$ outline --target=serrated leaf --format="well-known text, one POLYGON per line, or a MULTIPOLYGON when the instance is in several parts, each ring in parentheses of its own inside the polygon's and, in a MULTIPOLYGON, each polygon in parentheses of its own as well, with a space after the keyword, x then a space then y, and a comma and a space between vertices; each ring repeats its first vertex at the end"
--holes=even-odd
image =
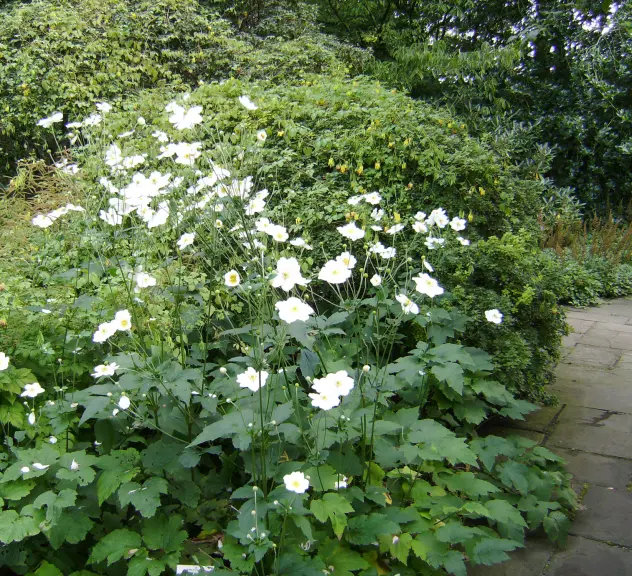
POLYGON ((475 498, 499 491, 501 490, 489 482, 479 479, 471 472, 458 472, 452 475, 439 475, 438 479, 438 483, 444 486, 452 492, 458 492, 466 495, 471 498, 475 498))
POLYGON ((182 516, 174 515, 167 517, 160 515, 147 520, 143 524, 142 533, 142 537, 145 544, 150 550, 162 550, 167 553, 176 551, 181 549, 182 543, 188 538, 187 531, 181 530, 183 522, 182 516))
POLYGON ((486 538, 470 545, 466 545, 469 559, 476 564, 490 565, 502 562, 510 558, 506 552, 515 550, 516 548, 523 547, 521 543, 512 540, 497 538, 486 538))
POLYGON ((347 524, 346 514, 353 512, 354 510, 350 503, 338 493, 325 493, 321 500, 311 500, 310 508, 316 519, 323 523, 330 519, 334 533, 340 540, 347 524))
POLYGON ((444 382, 452 389, 462 396, 463 392, 464 380, 462 367, 458 364, 454 362, 447 362, 443 364, 432 366, 431 371, 439 381, 444 382))
POLYGON ((51 564, 46 561, 43 561, 39 568, 34 572, 34 576, 63 576, 63 574, 55 565, 51 564))
POLYGON ((58 549, 66 542, 73 544, 77 544, 83 540, 94 525, 91 519, 87 517, 83 511, 76 508, 65 510, 54 525, 48 530, 44 532, 54 549, 58 549))
POLYGON ((487 517, 495 521, 507 524, 514 524, 526 528, 527 524, 518 510, 508 502, 504 500, 491 500, 485 503, 485 507, 487 511, 487 517))
POLYGON ((347 539, 350 543, 358 545, 368 545, 376 541, 380 535, 394 535, 399 533, 400 529, 398 524, 388 519, 386 515, 375 513, 367 515, 361 515, 350 519, 348 523, 347 539))
POLYGON ((529 484, 530 468, 519 462, 513 460, 509 460, 497 466, 496 472, 499 479, 509 488, 515 487, 520 493, 525 494, 529 492, 529 484))
POLYGON ((48 522, 55 522, 63 512, 63 509, 74 505, 76 500, 77 493, 75 490, 65 489, 57 493, 50 491, 43 493, 32 503, 35 508, 41 508, 46 505, 46 518, 48 522))
POLYGON ((401 562, 406 565, 412 544, 412 536, 406 532, 397 536, 392 537, 389 550, 392 556, 401 562))
POLYGON ((194 446, 206 442, 213 441, 220 438, 229 438, 238 433, 248 433, 247 423, 254 421, 254 412, 247 409, 246 410, 230 412, 218 421, 206 426, 203 430, 193 441, 189 446, 194 446))
POLYGON ((408 437, 409 441, 419 445, 419 459, 438 460, 446 459, 453 464, 464 463, 476 466, 477 462, 476 456, 468 447, 463 438, 459 438, 452 432, 434 420, 426 419, 417 422, 408 437))
POLYGON ((115 530, 100 539, 98 543, 93 548, 87 563, 94 564, 107 560, 108 566, 117 561, 123 558, 128 558, 130 550, 135 550, 141 547, 141 535, 125 528, 115 530))
POLYGON ((158 477, 151 477, 143 483, 142 488, 138 483, 132 482, 124 484, 118 490, 119 499, 122 507, 131 503, 140 513, 143 517, 148 518, 153 516, 160 505, 160 494, 168 494, 168 483, 164 478, 158 477))
POLYGON ((568 533, 571 523, 569 518, 564 513, 557 511, 553 511, 543 521, 543 527, 549 538, 554 542, 565 545, 568 533))

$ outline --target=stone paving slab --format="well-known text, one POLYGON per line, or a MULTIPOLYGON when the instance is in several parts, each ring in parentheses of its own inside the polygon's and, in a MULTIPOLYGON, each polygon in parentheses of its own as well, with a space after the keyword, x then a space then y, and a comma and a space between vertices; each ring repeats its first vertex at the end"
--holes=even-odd
POLYGON ((578 343, 582 345, 588 345, 630 351, 632 350, 632 332, 623 332, 611 330, 601 327, 606 325, 597 323, 579 338, 578 343))
POLYGON ((626 414, 616 414, 601 410, 585 409, 593 412, 590 416, 582 417, 575 417, 571 415, 564 419, 565 410, 560 417, 560 421, 553 432, 548 438, 547 445, 552 448, 578 449, 583 451, 612 457, 629 458, 632 454, 632 415, 626 414))
POLYGON ((588 407, 592 407, 603 410, 618 411, 626 411, 632 414, 632 386, 616 385, 609 385, 607 382, 607 375, 604 375, 604 380, 599 384, 593 384, 589 382, 575 383, 564 381, 559 381, 547 390, 553 394, 557 395, 561 403, 569 405, 574 405, 588 407))
POLYGON ((585 310, 570 310, 566 312, 567 319, 589 321, 595 321, 612 323, 625 325, 632 320, 632 311, 628 310, 626 316, 617 315, 616 313, 612 314, 607 313, 600 309, 587 309, 585 310))
POLYGON ((574 481, 608 488, 612 487, 618 490, 626 490, 632 479, 632 460, 611 457, 574 450, 556 448, 555 452, 567 461, 567 470, 574 476, 574 481))
POLYGON ((628 547, 632 547, 632 532, 631 528, 632 510, 632 494, 625 489, 621 490, 605 488, 600 486, 590 486, 582 501, 582 509, 577 512, 576 517, 571 526, 570 533, 575 536, 580 536, 628 547))
POLYGON ((536 411, 525 416, 525 420, 510 420, 507 422, 507 426, 518 429, 532 431, 541 433, 545 433, 551 430, 557 417, 563 410, 564 406, 551 406, 547 407, 544 407, 536 411))
POLYGON ((622 356, 622 351, 593 345, 585 345, 580 343, 575 345, 571 354, 564 359, 564 363, 572 363, 578 365, 590 366, 602 368, 612 368, 622 356))
POLYGON ((595 320, 584 320, 577 318, 567 317, 567 323, 573 328, 573 332, 580 335, 585 333, 587 331, 595 324, 595 320))
POLYGON ((601 542, 579 537, 570 537, 565 549, 557 551, 548 564, 542 576, 632 576, 632 551, 627 550, 601 542))

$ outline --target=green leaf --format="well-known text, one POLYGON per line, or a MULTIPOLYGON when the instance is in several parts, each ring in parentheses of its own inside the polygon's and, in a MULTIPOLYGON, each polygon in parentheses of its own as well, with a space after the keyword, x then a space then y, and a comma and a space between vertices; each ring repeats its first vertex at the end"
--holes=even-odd
POLYGON ((477 438, 470 443, 470 447, 478 456, 486 468, 490 471, 494 470, 495 463, 498 456, 506 456, 510 458, 516 456, 519 452, 514 444, 509 440, 495 436, 488 436, 484 438, 477 438))
POLYGON ((167 553, 177 551, 182 548, 182 543, 188 538, 187 531, 181 530, 183 522, 182 516, 177 515, 173 515, 168 518, 163 515, 159 515, 143 522, 142 537, 145 544, 150 550, 162 550, 167 553))
POLYGON ((160 494, 168 494, 168 483, 163 477, 151 477, 143 483, 142 488, 138 483, 132 482, 124 484, 118 489, 118 494, 121 505, 123 507, 131 503, 140 513, 143 517, 148 518, 153 516, 156 512, 160 505, 160 494))
POLYGON ((491 493, 500 491, 500 489, 488 482, 478 478, 471 472, 458 472, 452 475, 447 475, 443 474, 438 476, 438 484, 442 485, 452 492, 458 492, 468 496, 476 498, 491 493))
POLYGON ((429 419, 425 419, 417 422, 408 437, 409 441, 419 445, 419 459, 436 460, 441 460, 446 459, 452 464, 464 463, 476 466, 477 462, 476 457, 466 444, 464 439, 458 437, 452 432, 434 420, 429 419))
POLYGON ((33 576, 63 576, 63 574, 55 565, 51 564, 46 561, 45 560, 35 572, 33 576))
POLYGON ((543 520, 543 527, 549 538, 554 542, 565 545, 568 533, 571 523, 569 518, 563 513, 558 511, 554 511, 543 520))
POLYGON ((508 560, 509 558, 506 552, 515 550, 516 548, 523 547, 521 543, 506 539, 496 538, 486 538, 475 543, 466 545, 468 556, 473 563, 477 564, 490 565, 508 560))
POLYGON ((396 558, 405 565, 407 564, 408 557, 412 544, 412 535, 406 533, 391 537, 390 552, 393 557, 396 558))
POLYGON ((470 527, 462 525, 459 521, 453 521, 439 527, 435 532, 437 540, 449 544, 465 542, 470 539, 481 535, 485 535, 485 531, 478 528, 470 527))
POLYGON ((126 482, 130 482, 140 471, 135 465, 141 457, 137 450, 132 449, 112 451, 109 455, 101 456, 96 464, 102 470, 97 481, 97 493, 100 506, 111 495, 118 489, 120 485, 126 482))
POLYGON ((414 554, 434 568, 439 568, 442 564, 448 549, 448 545, 439 541, 433 533, 429 532, 417 535, 411 544, 411 548, 414 554))
POLYGON ((529 492, 529 483, 528 479, 530 475, 530 468, 523 464, 513 460, 509 460, 497 466, 497 476, 508 488, 515 487, 520 493, 525 494, 529 492))
POLYGON ((467 576, 467 569, 464 561, 464 557, 462 553, 456 550, 448 550, 444 556, 442 564, 447 572, 456 576, 467 576))
POLYGON ((463 370, 459 364, 452 362, 447 362, 443 364, 436 365, 431 368, 431 372, 436 376, 439 381, 445 382, 452 389, 462 396, 464 383, 463 370))
POLYGON ((369 568, 370 564, 357 552, 345 547, 340 543, 334 540, 330 540, 324 545, 319 548, 320 555, 324 558, 326 565, 334 567, 334 574, 341 576, 350 576, 353 572, 369 568))
POLYGON ((189 446, 194 446, 206 442, 214 441, 219 438, 227 438, 231 437, 235 434, 242 433, 248 433, 247 424, 254 421, 254 411, 246 409, 241 411, 236 410, 228 414, 218 421, 206 426, 203 430, 193 441, 189 446))
POLYGON ((131 550, 135 550, 141 547, 141 535, 128 529, 117 529, 103 537, 99 541, 93 548, 87 563, 94 564, 107 560, 108 566, 121 559, 128 557, 131 550))
POLYGON ((94 524, 90 518, 88 518, 83 510, 76 508, 64 511, 53 526, 48 530, 44 532, 54 549, 59 549, 64 542, 75 544, 81 542, 92 528, 94 524))
POLYGON ((43 512, 39 511, 35 511, 32 507, 25 506, 19 515, 15 510, 0 511, 0 542, 7 544, 14 542, 19 542, 30 536, 35 536, 41 532, 40 526, 45 517, 43 512))
POLYGON ((36 484, 33 480, 14 480, 0 485, 0 497, 9 500, 20 500, 29 494, 36 484))
POLYGON ((504 500, 491 500, 485 503, 485 507, 487 511, 487 517, 494 521, 509 524, 514 524, 526 528, 527 524, 518 510, 508 502, 504 500))
POLYGON ((346 538, 351 544, 362 545, 369 545, 377 540, 379 535, 397 535, 400 531, 399 525, 389 519, 383 514, 374 513, 367 515, 361 515, 350 519, 348 523, 348 530, 346 538))
POLYGON ((44 493, 37 497, 33 504, 35 508, 47 507, 46 516, 47 521, 53 523, 59 518, 62 513, 63 509, 74 505, 76 500, 77 492, 71 489, 65 489, 58 493, 50 491, 44 493))
POLYGON ((354 510, 350 503, 338 493, 327 493, 323 495, 322 500, 311 500, 310 509, 316 518, 323 523, 330 519, 334 533, 340 540, 347 524, 346 514, 354 512, 354 510))

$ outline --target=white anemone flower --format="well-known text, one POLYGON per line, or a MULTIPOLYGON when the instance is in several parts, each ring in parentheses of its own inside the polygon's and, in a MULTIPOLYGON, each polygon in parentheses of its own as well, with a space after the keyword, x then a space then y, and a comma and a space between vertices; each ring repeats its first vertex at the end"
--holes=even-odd
POLYGON ((75 471, 79 470, 80 466, 79 463, 75 462, 77 461, 73 459, 70 465, 70 470, 75 471))
POLYGON ((370 282, 373 285, 371 286, 377 287, 381 286, 382 282, 382 277, 377 274, 375 274, 371 277, 370 282))
POLYGON ((245 108, 250 111, 258 110, 258 106, 247 96, 243 95, 239 97, 239 101, 241 105, 245 108))
POLYGON ((431 277, 427 273, 423 273, 418 276, 412 278, 416 285, 416 291, 429 297, 433 298, 440 295, 444 293, 444 289, 438 284, 437 280, 431 277))
POLYGON ((364 199, 364 195, 354 195, 347 200, 348 205, 357 205, 364 199))
POLYGON ((431 250, 436 249, 440 247, 445 243, 445 239, 443 238, 431 237, 433 236, 428 236, 424 242, 425 246, 429 249, 431 250))
POLYGON ((271 285, 276 288, 280 288, 287 292, 291 291, 296 285, 305 286, 309 281, 302 276, 300 265, 296 258, 289 258, 281 257, 277 262, 275 277, 271 281, 271 285))
POLYGON ((99 325, 97 330, 93 336, 93 342, 98 343, 102 343, 106 341, 115 334, 117 330, 116 325, 112 322, 107 322, 99 325))
POLYGON ((30 468, 27 466, 23 466, 20 470, 20 471, 22 474, 26 474, 30 472, 30 468))
POLYGON ((324 378, 316 379, 315 378, 312 387, 316 392, 323 394, 334 394, 343 397, 347 396, 354 387, 354 381, 344 369, 337 372, 327 374, 324 378))
POLYGON ((157 130, 158 131, 153 132, 152 135, 155 138, 161 143, 165 143, 169 142, 169 138, 167 134, 165 132, 157 130))
POLYGON ((286 475, 283 478, 284 483, 287 490, 300 494, 305 493, 308 489, 310 484, 308 479, 303 472, 296 471, 286 475))
POLYGON ((130 331, 132 327, 131 314, 127 309, 116 312, 115 317, 113 323, 117 331, 130 331))
POLYGON ((258 141, 262 143, 266 141, 267 139, 267 135, 266 131, 262 129, 258 131, 256 136, 258 141))
POLYGON ((35 398, 40 394, 46 392, 37 381, 33 383, 24 385, 24 389, 20 396, 23 397, 35 398))
POLYGON ((289 236, 285 227, 280 225, 273 225, 268 233, 275 241, 280 243, 284 242, 288 240, 289 236))
POLYGON ((96 104, 96 109, 105 114, 110 112, 112 110, 112 106, 109 103, 105 102, 101 102, 96 104))
POLYGON ((422 233, 424 234, 428 232, 428 228, 426 223, 422 221, 415 221, 412 227, 415 233, 422 233))
POLYGON ((331 284, 338 284, 343 283, 351 277, 351 270, 342 262, 330 260, 322 268, 319 273, 318 278, 331 284))
POLYGON ((365 236, 365 231, 357 227, 357 226, 354 220, 346 225, 338 227, 337 229, 341 235, 353 241, 361 239, 365 236))
POLYGON ((383 209, 379 209, 375 208, 371 213, 371 218, 376 221, 380 221, 383 217, 385 215, 385 211, 383 209))
POLYGON ((34 469, 42 471, 45 470, 51 466, 49 465, 45 465, 41 463, 37 462, 33 462, 32 466, 34 469))
POLYGON ((50 227, 53 223, 54 219, 47 215, 40 214, 36 216, 32 219, 32 224, 40 228, 46 228, 50 227))
POLYGON ((129 397, 125 396, 121 396, 118 403, 119 408, 123 410, 127 410, 130 407, 131 403, 129 397))
POLYGON ((237 376, 237 382, 241 388, 247 388, 254 392, 258 391, 260 387, 265 386, 269 373, 265 371, 258 372, 254 368, 250 367, 245 372, 237 376))
POLYGON ((349 487, 348 486, 348 480, 350 479, 345 476, 339 474, 338 479, 335 483, 335 488, 338 490, 349 487))
POLYGON ((169 118, 169 122, 178 130, 190 129, 203 121, 203 118, 201 114, 203 109, 202 106, 196 106, 192 107, 188 110, 176 104, 171 109, 172 114, 169 118))
POLYGON ((177 242, 178 247, 182 250, 187 247, 194 243, 196 232, 191 232, 193 233, 184 233, 177 242))
POLYGON ((407 295, 401 294, 396 295, 396 299, 400 304, 404 313, 409 314, 419 314, 419 309, 416 303, 415 303, 406 296, 407 295))
POLYGON ((112 226, 120 225, 123 220, 123 216, 117 212, 114 208, 110 207, 107 212, 102 209, 99 214, 99 217, 108 224, 112 226))
POLYGON ((448 225, 450 221, 448 217, 443 208, 439 208, 432 211, 427 220, 429 226, 435 225, 440 228, 444 228, 448 225))
POLYGON ((321 393, 309 393, 309 396, 311 399, 312 406, 327 411, 339 405, 341 400, 337 394, 328 392, 321 393))
POLYGON ((28 417, 28 421, 30 425, 34 425, 36 421, 36 417, 34 412, 31 412, 28 417))
POLYGON ((291 297, 286 300, 277 302, 275 306, 279 314, 280 319, 290 324, 296 321, 307 321, 314 312, 313 308, 298 298, 294 297, 291 297))
POLYGON ((424 259, 422 262, 423 266, 430 272, 434 272, 434 268, 433 267, 428 261, 424 259))
POLYGON ((235 270, 231 270, 224 275, 224 282, 227 287, 237 287, 241 281, 239 273, 235 270))
POLYGON ((348 252, 344 252, 336 257, 336 261, 343 263, 348 269, 352 270, 355 266, 357 262, 356 258, 352 254, 348 252))
POLYGON ((394 235, 401 231, 405 228, 405 224, 397 224, 387 229, 386 232, 391 235, 394 235))
POLYGON ((381 195, 377 192, 374 192, 367 194, 364 196, 364 200, 368 203, 372 205, 376 205, 380 203, 382 199, 381 195))
POLYGON ((455 231, 457 232, 465 230, 466 226, 466 220, 461 218, 455 217, 454 217, 450 223, 450 227, 455 231))
POLYGON ((416 221, 423 222, 426 218, 427 215, 422 211, 418 211, 414 216, 414 218, 416 221))
POLYGON ((153 277, 149 274, 145 272, 138 272, 133 275, 133 279, 136 284, 136 289, 142 289, 151 287, 156 286, 157 282, 156 278, 153 277))
POLYGON ((63 113, 59 112, 54 112, 50 117, 44 118, 38 121, 37 125, 45 128, 49 128, 54 124, 63 121, 63 113))
POLYGON ((98 365, 94 367, 94 371, 91 375, 92 377, 97 378, 106 377, 106 376, 110 377, 115 375, 116 371, 120 366, 115 363, 110 363, 108 364, 104 364, 98 365))
POLYGON ((50 436, 48 440, 49 443, 54 445, 55 444, 56 444, 58 440, 57 439, 55 436, 50 436))
POLYGON ((470 245, 470 240, 468 239, 466 239, 460 236, 458 236, 457 239, 462 246, 466 246, 470 245))
POLYGON ((0 352, 0 371, 4 371, 5 370, 9 367, 9 363, 10 359, 4 352, 0 352))
POLYGON ((503 320, 503 314, 497 309, 492 309, 485 311, 486 321, 496 324, 501 324, 503 320))
POLYGON ((292 246, 299 247, 303 248, 307 250, 312 250, 313 248, 301 237, 299 237, 294 239, 289 241, 289 242, 292 246))

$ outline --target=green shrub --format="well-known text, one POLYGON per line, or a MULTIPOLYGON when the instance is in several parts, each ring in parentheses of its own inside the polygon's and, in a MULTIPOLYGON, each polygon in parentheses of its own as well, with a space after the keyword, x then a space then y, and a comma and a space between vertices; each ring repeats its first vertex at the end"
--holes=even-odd
MULTIPOLYGON (((196 91, 179 106, 204 105, 204 119, 189 129, 176 130, 156 95, 133 113, 108 115, 101 125, 85 128, 88 144, 73 152, 79 172, 63 165, 55 172, 86 210, 71 206, 37 215, 29 238, 31 259, 22 263, 20 274, 9 274, 0 301, 9 329, 0 333, 0 407, 16 417, 3 426, 3 450, 0 454, 0 566, 15 573, 157 575, 208 566, 216 573, 320 575, 325 571, 369 576, 379 570, 391 574, 466 573, 465 561, 486 566, 507 559, 507 552, 523 545, 526 532, 543 528, 554 541, 564 542, 575 497, 560 458, 526 438, 476 437, 476 427, 491 414, 519 418, 535 408, 492 378, 493 360, 484 350, 463 343, 469 318, 440 299, 442 288, 421 276, 432 261, 440 276, 450 257, 424 246, 426 235, 372 230, 372 206, 365 201, 354 206, 364 237, 344 240, 350 254, 340 254, 338 242, 309 249, 281 222, 282 201, 269 211, 286 183, 280 178, 269 199, 247 169, 247 164, 265 167, 274 136, 258 136, 269 100, 256 93, 259 111, 249 112, 235 103, 244 86, 225 84, 226 102, 208 100, 209 88, 196 91), (200 142, 199 154, 159 142, 163 130, 169 142, 200 142), (378 239, 398 250, 390 257, 371 249, 378 239), (295 268, 282 275, 282 257, 294 260, 295 268), (136 133, 120 138, 107 136, 133 127, 136 133), (271 231, 262 216, 280 224, 271 231), (139 110, 148 124, 137 124, 139 110)), ((471 249, 509 264, 522 245, 505 236, 506 247, 493 238, 471 249)), ((388 190, 376 204, 385 207, 381 226, 412 225, 416 208, 397 214, 388 190)), ((518 307, 527 297, 524 282, 511 281, 515 271, 498 269, 518 307)), ((454 251, 462 221, 453 226, 426 225, 454 251)), ((305 230, 324 235, 343 223, 322 219, 305 230)), ((506 309, 503 323, 486 326, 503 334, 514 313, 506 309)))

